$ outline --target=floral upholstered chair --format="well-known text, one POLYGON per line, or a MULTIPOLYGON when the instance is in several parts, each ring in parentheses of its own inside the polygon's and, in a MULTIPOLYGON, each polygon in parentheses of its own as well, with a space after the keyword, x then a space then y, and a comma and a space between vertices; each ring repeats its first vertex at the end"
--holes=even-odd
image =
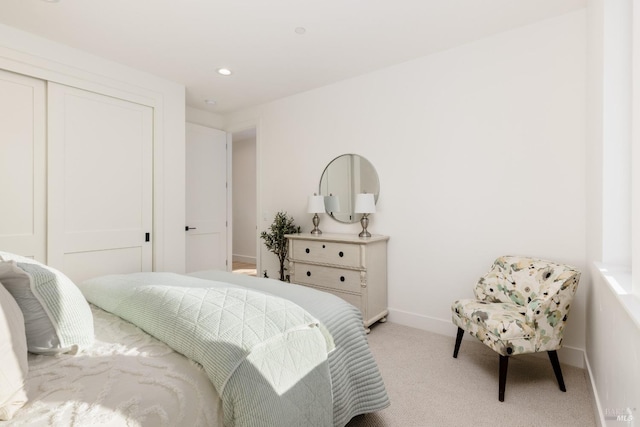
POLYGON ((570 309, 570 305, 577 288, 581 273, 573 267, 543 260, 524 257, 504 256, 496 259, 490 271, 477 282, 474 291, 476 299, 462 299, 454 302, 452 306, 452 321, 458 328, 453 357, 456 359, 465 330, 499 354, 499 400, 503 402, 509 356, 547 351, 561 391, 566 391, 556 350, 561 348, 564 328, 570 309))

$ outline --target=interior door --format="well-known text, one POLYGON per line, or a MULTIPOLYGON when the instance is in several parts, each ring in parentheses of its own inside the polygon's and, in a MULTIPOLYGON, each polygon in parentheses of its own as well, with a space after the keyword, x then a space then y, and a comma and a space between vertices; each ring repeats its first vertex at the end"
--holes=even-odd
POLYGON ((152 271, 152 160, 153 141, 152 108, 135 103, 62 85, 48 83, 48 135, 49 139, 48 186, 48 246, 49 264, 64 271, 72 280, 80 281, 103 274, 152 271))
POLYGON ((190 123, 186 123, 186 130, 186 272, 202 270, 228 270, 228 197, 227 178, 228 174, 227 159, 227 134, 222 131, 190 123))
POLYGON ((46 263, 46 197, 45 92, 45 82, 40 80, 0 70, 0 184, 0 197, 2 208, 0 208, 0 250, 19 254, 46 263))

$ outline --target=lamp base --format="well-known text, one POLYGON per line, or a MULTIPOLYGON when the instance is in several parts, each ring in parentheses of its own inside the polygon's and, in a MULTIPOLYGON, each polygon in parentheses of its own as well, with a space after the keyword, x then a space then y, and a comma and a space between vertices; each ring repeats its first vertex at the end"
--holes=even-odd
POLYGON ((312 220, 314 227, 311 231, 310 233, 313 235, 318 235, 322 234, 322 232, 318 227, 320 221, 317 213, 315 213, 313 218, 312 220))
POLYGON ((363 228, 362 232, 359 233, 359 237, 364 238, 370 237, 372 236, 367 230, 368 225, 369 221, 367 213, 364 213, 363 216, 360 221, 363 228))
POLYGON ((368 231, 364 230, 360 233, 359 232, 359 237, 367 238, 372 236, 368 231))

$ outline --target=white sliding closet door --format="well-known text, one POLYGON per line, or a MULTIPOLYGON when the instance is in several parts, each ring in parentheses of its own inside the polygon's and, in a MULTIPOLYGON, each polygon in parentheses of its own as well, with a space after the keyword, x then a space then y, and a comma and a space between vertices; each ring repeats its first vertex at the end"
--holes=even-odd
POLYGON ((79 282, 91 277, 104 274, 152 271, 152 150, 153 144, 152 109, 146 106, 66 86, 49 83, 48 88, 49 137, 48 190, 49 198, 48 239, 49 264, 63 271, 72 279, 79 282))
POLYGON ((45 85, 44 81, 0 70, 0 250, 30 257, 42 262, 46 262, 46 172, 45 119, 45 85))

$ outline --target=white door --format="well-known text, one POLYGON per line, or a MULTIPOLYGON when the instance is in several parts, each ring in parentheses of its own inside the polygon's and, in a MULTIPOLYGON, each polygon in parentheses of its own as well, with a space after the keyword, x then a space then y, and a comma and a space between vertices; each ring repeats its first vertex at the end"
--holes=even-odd
POLYGON ((153 112, 150 107, 66 86, 48 83, 48 135, 49 139, 48 200, 49 207, 48 226, 48 263, 65 272, 72 280, 79 281, 102 274, 152 271, 152 186, 153 112))
POLYGON ((228 226, 227 215, 228 211, 227 174, 227 134, 222 131, 190 123, 186 123, 186 272, 204 270, 228 270, 228 226))
POLYGON ((46 263, 46 180, 45 111, 45 82, 40 80, 0 70, 0 197, 2 208, 0 208, 0 250, 29 257, 46 263))

